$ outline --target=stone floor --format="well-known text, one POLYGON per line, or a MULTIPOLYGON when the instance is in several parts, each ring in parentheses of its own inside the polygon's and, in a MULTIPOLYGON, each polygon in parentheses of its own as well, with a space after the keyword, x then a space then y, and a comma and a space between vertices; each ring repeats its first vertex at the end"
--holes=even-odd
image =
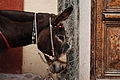
POLYGON ((47 79, 43 79, 40 75, 36 75, 31 73, 21 74, 8 74, 0 73, 0 80, 54 80, 51 78, 47 79))

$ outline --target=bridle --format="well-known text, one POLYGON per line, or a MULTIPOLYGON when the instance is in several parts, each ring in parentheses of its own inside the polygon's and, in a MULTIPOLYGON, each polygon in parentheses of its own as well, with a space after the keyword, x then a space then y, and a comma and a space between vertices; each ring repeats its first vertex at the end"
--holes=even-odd
MULTIPOLYGON (((37 40, 37 25, 36 14, 38 13, 35 13, 34 16, 33 24, 32 37, 32 44, 36 44, 37 40)), ((53 36, 52 31, 53 33, 52 29, 53 27, 51 23, 51 18, 50 16, 49 21, 50 25, 49 23, 50 27, 50 36, 51 44, 51 48, 52 56, 54 56, 54 49, 53 40, 53 36)), ((46 56, 48 56, 47 53, 46 56)))
MULTIPOLYGON (((63 61, 56 58, 55 56, 54 45, 53 40, 54 42, 53 37, 53 28, 52 21, 51 17, 52 19, 51 15, 49 18, 49 22, 50 36, 50 41, 51 47, 50 45, 51 49, 50 52, 52 52, 52 56, 48 55, 49 54, 44 53, 44 56, 47 56, 52 62, 57 61, 61 62, 61 63, 65 64, 67 63, 63 61)), ((32 38, 32 43, 35 44, 36 44, 37 40, 37 27, 36 14, 38 13, 35 13, 34 16, 33 25, 32 38)), ((38 53, 43 61, 44 63, 48 64, 43 58, 40 53, 38 53)), ((65 26, 54 26, 58 28, 60 28, 65 26)), ((51 64, 52 64, 52 63, 51 62, 51 64)))
POLYGON ((54 52, 55 54, 54 50, 53 39, 53 27, 51 21, 52 23, 51 18, 50 16, 49 20, 50 26, 50 34, 51 46, 52 55, 54 56, 55 55, 54 52))
POLYGON ((53 36, 54 34, 53 33, 53 29, 54 27, 61 28, 65 26, 56 26, 52 25, 52 18, 51 20, 52 17, 50 15, 49 22, 50 34, 51 47, 51 50, 50 51, 52 52, 52 56, 47 55, 49 54, 44 54, 44 56, 50 57, 48 58, 52 61, 51 65, 54 61, 59 61, 61 63, 65 64, 67 63, 63 61, 56 58, 55 56, 54 45, 53 41, 54 41, 53 36))

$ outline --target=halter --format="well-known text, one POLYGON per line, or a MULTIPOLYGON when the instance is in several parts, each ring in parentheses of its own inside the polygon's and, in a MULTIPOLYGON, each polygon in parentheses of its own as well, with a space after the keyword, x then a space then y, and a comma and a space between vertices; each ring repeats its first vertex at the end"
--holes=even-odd
MULTIPOLYGON (((32 35, 32 44, 36 44, 37 40, 37 27, 36 14, 38 13, 35 13, 34 16, 33 24, 32 35)), ((49 18, 50 26, 50 34, 51 44, 51 48, 53 48, 49 51, 52 51, 52 55, 54 56, 54 49, 53 40, 53 36, 52 31, 53 33, 52 29, 53 27, 51 23, 51 17, 49 18)), ((49 58, 53 60, 55 58, 46 54, 44 54, 44 56, 48 56, 49 58)))
MULTIPOLYGON (((54 52, 54 44, 53 44, 53 26, 52 25, 51 17, 49 18, 50 40, 51 41, 51 50, 50 51, 52 52, 52 56, 49 55, 47 54, 44 54, 44 56, 46 56, 49 57, 50 60, 54 61, 55 60, 55 57, 54 56, 55 54, 54 54, 55 52, 54 52)), ((47 63, 47 62, 45 62, 45 60, 42 58, 42 56, 40 55, 41 58, 44 62, 47 63)), ((40 53, 39 54, 40 54, 40 53)))
MULTIPOLYGON (((55 61, 55 59, 56 61, 55 57, 52 57, 55 56, 54 48, 53 39, 53 28, 51 18, 50 16, 49 21, 49 25, 50 33, 50 37, 51 43, 50 41, 51 45, 51 50, 50 51, 52 52, 52 56, 51 56, 47 54, 44 53, 44 57, 45 56, 49 57, 50 60, 55 61)), ((38 13, 35 13, 34 16, 33 25, 32 38, 32 44, 36 44, 37 40, 37 25, 36 14, 38 13)), ((38 53, 45 64, 46 63, 47 63, 42 57, 40 53, 38 53)), ((56 60, 58 61, 65 64, 67 63, 58 59, 56 60)), ((63 28, 65 26, 54 26, 58 28, 63 28)))
POLYGON ((51 17, 49 18, 50 26, 50 34, 51 42, 51 46, 52 50, 51 48, 52 54, 54 57, 54 49, 53 40, 53 36, 52 32, 53 34, 52 28, 53 30, 53 27, 51 23, 53 23, 51 21, 51 17))
MULTIPOLYGON (((45 54, 43 55, 49 57, 49 59, 53 61, 54 63, 54 61, 58 61, 64 64, 65 64, 67 63, 63 61, 55 58, 56 57, 52 57, 55 55, 54 49, 53 38, 53 25, 52 24, 51 17, 49 18, 49 22, 50 34, 51 46, 51 50, 50 51, 52 52, 52 56, 48 55, 49 54, 45 54)), ((38 53, 43 61, 43 62, 47 64, 47 63, 42 57, 40 53, 38 53)), ((63 28, 65 26, 54 26, 54 27, 59 28, 63 28)))

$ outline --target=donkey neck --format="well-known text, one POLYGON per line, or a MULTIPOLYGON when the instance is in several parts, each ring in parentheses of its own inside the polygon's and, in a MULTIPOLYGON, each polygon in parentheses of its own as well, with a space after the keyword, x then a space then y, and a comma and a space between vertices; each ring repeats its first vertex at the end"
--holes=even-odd
POLYGON ((31 21, 27 22, 10 22, 6 24, 3 24, 1 25, 5 27, 3 28, 4 27, 0 28, 0 29, 3 34, 6 38, 9 44, 12 48, 17 47, 19 47, 31 44, 32 40, 32 26, 33 28, 32 23, 34 22, 29 22, 31 21))
MULTIPOLYGON (((0 30, 6 38, 8 42, 11 47, 18 47, 27 45, 31 43, 32 28, 34 13, 30 12, 19 11, 5 10, 0 10, 0 30)), ((0 43, 2 39, 1 37, 0 41, 0 43)), ((0 46, 2 46, 1 44, 0 46)))
MULTIPOLYGON (((34 13, 27 12, 26 14, 26 12, 10 11, 0 11, 0 30, 4 35, 6 38, 8 42, 11 47, 18 47, 25 46, 31 44, 32 44, 32 36, 34 17, 34 13), (21 15, 22 13, 22 17, 21 15)), ((38 30, 37 34, 38 34, 44 29, 48 27, 49 27, 49 20, 50 14, 46 13, 38 13, 37 16, 37 30, 38 28, 37 32, 38 30)))

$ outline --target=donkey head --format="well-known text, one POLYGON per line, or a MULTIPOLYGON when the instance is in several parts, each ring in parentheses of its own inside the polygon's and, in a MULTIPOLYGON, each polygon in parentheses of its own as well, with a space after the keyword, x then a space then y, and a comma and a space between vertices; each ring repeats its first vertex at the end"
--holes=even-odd
POLYGON ((45 18, 46 22, 44 23, 43 21, 43 23, 40 21, 38 21, 39 26, 41 23, 44 27, 43 30, 41 30, 38 36, 38 44, 37 42, 38 48, 39 50, 44 53, 45 58, 50 67, 50 71, 53 73, 58 73, 64 70, 65 69, 67 60, 66 59, 66 55, 65 53, 69 47, 69 46, 66 42, 66 38, 64 26, 63 26, 62 22, 68 18, 71 13, 73 9, 72 5, 71 7, 70 7, 66 9, 60 14, 59 15, 49 14, 49 16, 46 20, 45 18), (50 23, 52 26, 52 33, 50 30, 50 23), (54 54, 52 51, 54 47, 54 54), (49 19, 51 16, 51 22, 49 19), (52 49, 52 45, 53 43, 53 47, 52 49), (64 60, 62 59, 63 57, 64 59, 64 60))

